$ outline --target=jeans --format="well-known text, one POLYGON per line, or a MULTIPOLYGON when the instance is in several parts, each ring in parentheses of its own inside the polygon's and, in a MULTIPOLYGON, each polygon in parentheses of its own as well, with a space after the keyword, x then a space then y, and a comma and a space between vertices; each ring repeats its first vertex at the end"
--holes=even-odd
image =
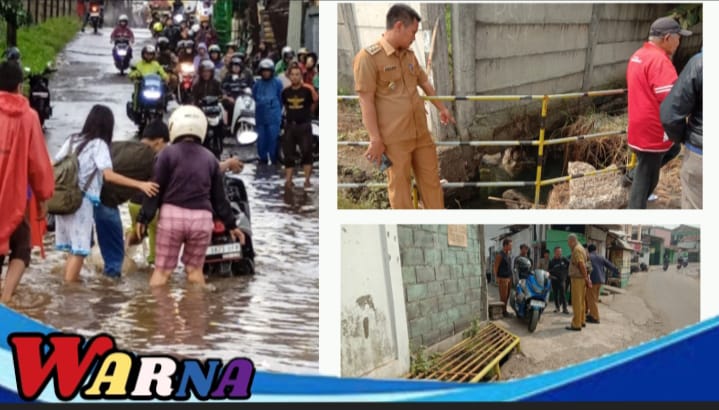
POLYGON ((703 177, 702 164, 703 160, 702 155, 691 151, 687 149, 684 157, 680 175, 682 190, 682 209, 702 209, 702 191, 703 177))
POLYGON ((628 209, 646 209, 649 196, 650 196, 658 184, 662 165, 662 161, 665 153, 642 152, 636 151, 637 160, 636 171, 629 195, 628 209))
POLYGON ((120 277, 124 256, 124 238, 122 224, 118 207, 108 207, 100 203, 95 209, 94 216, 100 250, 104 261, 104 274, 111 277, 120 277))

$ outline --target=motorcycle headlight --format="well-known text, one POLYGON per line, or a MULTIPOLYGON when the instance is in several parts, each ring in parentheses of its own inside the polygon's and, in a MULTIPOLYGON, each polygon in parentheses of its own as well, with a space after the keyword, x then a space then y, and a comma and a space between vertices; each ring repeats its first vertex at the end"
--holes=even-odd
POLYGON ((181 67, 182 74, 189 75, 194 73, 194 66, 190 64, 183 64, 181 67))
POLYGON ((143 91, 143 97, 148 100, 156 100, 160 98, 162 94, 159 90, 147 90, 143 91))
POLYGON ((118 49, 117 53, 119 57, 120 56, 126 56, 127 54, 127 50, 125 49, 118 49))

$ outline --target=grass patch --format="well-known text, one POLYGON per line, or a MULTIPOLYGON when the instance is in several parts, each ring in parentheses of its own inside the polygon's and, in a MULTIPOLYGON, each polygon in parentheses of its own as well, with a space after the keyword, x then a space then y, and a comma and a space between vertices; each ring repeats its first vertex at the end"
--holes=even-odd
MULTIPOLYGON (((24 26, 18 30, 18 46, 22 55, 22 62, 24 67, 28 67, 34 72, 39 72, 43 71, 48 62, 54 62, 57 55, 74 36, 76 35, 80 28, 80 24, 76 16, 66 16, 49 19, 41 24, 29 26, 24 26)), ((0 22, 0 44, 6 46, 6 31, 4 22, 0 22)))

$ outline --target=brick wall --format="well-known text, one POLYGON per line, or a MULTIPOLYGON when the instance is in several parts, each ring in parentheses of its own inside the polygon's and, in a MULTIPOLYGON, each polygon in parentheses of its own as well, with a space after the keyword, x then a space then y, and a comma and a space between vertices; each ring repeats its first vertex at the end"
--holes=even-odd
POLYGON ((448 246, 447 225, 399 225, 398 230, 410 345, 412 349, 422 346, 428 347, 463 331, 476 319, 487 320, 486 277, 480 264, 482 241, 479 231, 480 227, 475 225, 467 225, 467 247, 448 246))

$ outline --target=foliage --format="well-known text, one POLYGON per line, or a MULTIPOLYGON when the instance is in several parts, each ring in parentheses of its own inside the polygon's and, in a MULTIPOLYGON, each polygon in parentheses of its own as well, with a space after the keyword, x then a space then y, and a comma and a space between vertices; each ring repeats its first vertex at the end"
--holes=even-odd
POLYGON ((703 8, 702 4, 680 4, 670 11, 669 15, 679 21, 682 28, 686 29, 695 25, 703 21, 703 8))
MULTIPOLYGON (((64 47, 76 34, 79 29, 79 23, 76 17, 62 17, 50 19, 41 24, 24 27, 18 30, 17 34, 18 38, 17 45, 21 52, 23 66, 28 67, 34 72, 38 72, 43 70, 48 62, 53 62, 56 56, 64 47)), ((5 32, 0 32, 0 44, 5 43, 5 32)))
POLYGON ((476 319, 472 321, 471 325, 468 329, 463 332, 463 337, 466 338, 471 338, 477 335, 480 329, 480 324, 479 320, 476 319))
POLYGON ((442 355, 437 352, 429 354, 426 353, 424 346, 420 346, 415 352, 411 359, 410 372, 413 376, 417 376, 421 374, 429 371, 435 367, 438 359, 442 355))
POLYGON ((20 26, 32 23, 32 17, 25 9, 22 0, 0 0, 0 18, 8 22, 14 22, 15 26, 20 26))

